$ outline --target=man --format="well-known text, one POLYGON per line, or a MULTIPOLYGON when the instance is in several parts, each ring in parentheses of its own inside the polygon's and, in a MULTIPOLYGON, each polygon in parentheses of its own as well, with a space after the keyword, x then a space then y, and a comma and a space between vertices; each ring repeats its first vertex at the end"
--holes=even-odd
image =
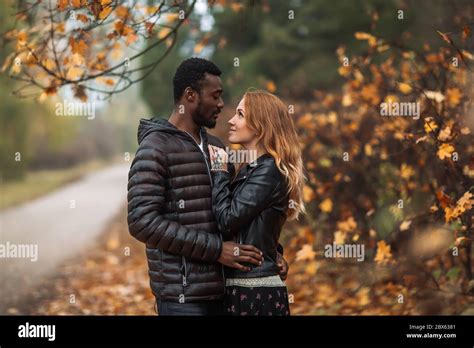
MULTIPOLYGON (((259 265, 262 261, 261 251, 250 245, 241 245, 231 241, 222 241, 212 210, 208 144, 225 147, 219 139, 207 133, 204 127, 214 128, 219 114, 223 107, 221 72, 215 64, 204 59, 192 58, 181 63, 176 72, 173 81, 175 107, 168 121, 161 119, 141 120, 138 130, 138 148, 129 173, 128 194, 128 224, 131 235, 145 244, 148 263, 151 289, 157 300, 159 315, 222 315, 221 300, 225 285, 222 265, 243 270, 250 270, 243 263, 259 265)), ((286 262, 282 267, 282 277, 286 277, 286 262)))

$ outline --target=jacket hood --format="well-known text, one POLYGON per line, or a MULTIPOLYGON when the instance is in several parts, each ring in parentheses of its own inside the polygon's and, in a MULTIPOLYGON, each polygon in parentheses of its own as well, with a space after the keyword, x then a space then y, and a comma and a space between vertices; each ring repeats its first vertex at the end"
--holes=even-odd
MULTIPOLYGON (((177 128, 167 120, 162 118, 143 119, 143 117, 140 121, 138 128, 138 132, 137 136, 138 144, 140 144, 146 136, 153 132, 164 132, 180 136, 188 137, 185 132, 182 131, 177 128)), ((200 131, 206 140, 207 143, 207 133, 204 127, 200 127, 200 131)))
POLYGON ((161 118, 146 119, 142 118, 140 121, 138 128, 138 135, 137 133, 138 144, 140 144, 146 136, 153 132, 164 132, 172 134, 175 133, 180 133, 182 132, 165 119, 161 118))

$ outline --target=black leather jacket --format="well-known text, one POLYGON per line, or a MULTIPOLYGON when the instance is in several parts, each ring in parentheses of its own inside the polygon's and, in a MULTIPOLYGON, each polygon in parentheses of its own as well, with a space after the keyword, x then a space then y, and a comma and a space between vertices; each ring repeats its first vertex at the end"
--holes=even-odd
POLYGON ((274 158, 267 154, 259 157, 255 163, 249 164, 241 169, 235 178, 231 183, 231 174, 224 171, 213 171, 213 178, 214 184, 212 192, 213 204, 213 211, 224 240, 233 240, 239 243, 253 245, 263 252, 264 261, 261 266, 246 264, 251 267, 251 271, 246 272, 225 267, 226 277, 233 278, 250 278, 271 276, 280 274, 277 264, 277 251, 284 253, 278 242, 281 230, 286 220, 286 209, 288 205, 288 197, 286 180, 276 166, 274 158))

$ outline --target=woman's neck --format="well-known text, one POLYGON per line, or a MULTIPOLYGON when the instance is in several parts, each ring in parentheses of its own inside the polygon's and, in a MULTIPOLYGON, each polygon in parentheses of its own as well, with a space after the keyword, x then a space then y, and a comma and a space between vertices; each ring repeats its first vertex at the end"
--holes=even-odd
POLYGON ((253 153, 257 155, 256 156, 255 159, 266 153, 261 147, 253 144, 242 144, 242 147, 251 154, 253 153))

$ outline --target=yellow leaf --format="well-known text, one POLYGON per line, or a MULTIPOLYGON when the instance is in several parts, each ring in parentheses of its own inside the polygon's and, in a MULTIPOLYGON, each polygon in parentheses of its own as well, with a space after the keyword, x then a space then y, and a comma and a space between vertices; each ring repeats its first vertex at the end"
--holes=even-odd
POLYGON ((204 48, 205 46, 201 43, 197 43, 199 44, 196 44, 194 48, 194 52, 195 54, 199 54, 204 48))
POLYGON ((110 14, 113 9, 113 8, 109 6, 110 7, 105 7, 99 14, 99 19, 104 19, 110 14))
POLYGON ((426 133, 429 133, 435 131, 438 127, 438 125, 436 123, 431 117, 427 117, 425 120, 424 128, 426 133))
POLYGON ((447 126, 441 130, 438 136, 438 138, 439 140, 444 142, 450 139, 451 137, 451 128, 448 126, 447 126))
POLYGON ((310 202, 314 199, 315 195, 313 190, 310 186, 306 185, 303 188, 303 198, 304 202, 310 202))
POLYGON ((352 215, 350 217, 343 221, 339 221, 337 224, 337 228, 342 231, 347 233, 350 232, 354 231, 357 227, 357 223, 352 215))
POLYGON ((309 262, 307 266, 305 268, 305 273, 311 276, 313 276, 316 274, 319 267, 316 261, 312 260, 314 261, 309 262))
POLYGON ((157 35, 159 39, 162 39, 166 37, 171 31, 171 29, 169 28, 165 28, 161 29, 158 33, 158 35, 157 35))
POLYGON ((298 119, 297 124, 298 127, 305 128, 310 128, 314 123, 314 118, 312 114, 310 113, 306 113, 298 119))
POLYGON ((462 97, 462 93, 459 88, 451 88, 446 91, 446 95, 448 102, 451 107, 454 107, 458 105, 459 104, 462 97))
POLYGON ((452 145, 446 143, 442 143, 444 144, 440 145, 437 153, 438 157, 442 160, 443 160, 446 158, 451 158, 451 154, 453 153, 455 149, 452 145))
POLYGON ((392 260, 391 247, 385 243, 386 242, 382 240, 377 243, 377 250, 376 255, 374 259, 375 262, 379 264, 385 264, 391 261, 392 260))
POLYGON ((307 260, 314 260, 316 253, 315 253, 311 244, 305 244, 296 254, 296 261, 307 260))
POLYGON ((408 230, 412 222, 411 220, 406 220, 401 223, 399 229, 400 227, 400 231, 404 231, 408 230))
POLYGON ((138 41, 138 36, 133 33, 132 33, 128 35, 125 43, 126 43, 127 46, 136 41, 137 39, 138 41))
POLYGON ((331 199, 329 198, 327 198, 323 200, 324 201, 320 203, 319 207, 322 211, 326 213, 330 213, 332 211, 333 207, 333 203, 331 199))
POLYGON ((106 246, 107 250, 111 250, 109 251, 115 250, 120 246, 120 242, 118 237, 117 235, 113 235, 109 237, 106 243, 106 246))
POLYGON ((400 91, 404 94, 409 94, 410 92, 411 94, 412 88, 409 84, 403 83, 399 83, 398 87, 400 91))
POLYGON ((345 243, 346 235, 344 232, 340 231, 336 231, 334 234, 334 243, 337 244, 343 244, 345 243))
POLYGON ((406 164, 402 164, 401 166, 400 173, 401 177, 407 180, 412 176, 415 174, 413 167, 410 166, 406 164))
POLYGON ((399 100, 397 96, 392 94, 390 94, 386 96, 384 100, 387 103, 397 103, 399 100))
POLYGON ((471 132, 469 128, 467 127, 463 127, 461 130, 461 134, 466 135, 470 134, 471 132))
POLYGON ((68 71, 66 75, 67 79, 71 80, 75 80, 81 77, 84 70, 78 67, 71 67, 68 71))
POLYGON ((370 292, 370 288, 366 287, 363 287, 358 291, 356 295, 356 299, 358 303, 359 306, 365 306, 372 302, 371 301, 369 296, 370 292))
POLYGON ((338 68, 338 73, 342 76, 347 77, 350 73, 351 69, 347 66, 342 66, 338 68))
POLYGON ((120 18, 124 19, 129 16, 129 12, 128 8, 122 5, 120 5, 115 9, 115 13, 119 19, 120 18))
POLYGON ((27 42, 28 36, 26 32, 27 31, 22 31, 18 33, 16 46, 17 50, 19 50, 25 46, 27 42))
POLYGON ((274 93, 276 90, 277 89, 276 86, 274 82, 270 80, 266 84, 266 88, 269 92, 274 93))
POLYGON ((368 33, 362 32, 356 32, 355 34, 355 38, 359 40, 367 40, 370 46, 374 47, 375 45, 376 47, 377 38, 372 35, 368 33))
POLYGON ((56 65, 54 61, 52 59, 48 58, 44 60, 43 61, 42 63, 46 68, 47 69, 51 71, 54 71, 56 67, 56 65))
POLYGON ((175 21, 179 19, 179 14, 177 13, 170 13, 165 16, 167 22, 170 23, 175 21))
POLYGON ((376 85, 372 83, 373 84, 366 85, 363 87, 360 93, 363 99, 368 100, 371 104, 375 105, 379 104, 380 100, 378 89, 376 85))
POLYGON ((343 95, 342 104, 343 106, 347 107, 351 105, 352 105, 353 101, 352 102, 352 97, 350 93, 346 93, 343 95))
POLYGON ((371 155, 372 157, 373 151, 372 146, 368 143, 367 142, 364 146, 364 151, 366 155, 370 157, 371 155))

